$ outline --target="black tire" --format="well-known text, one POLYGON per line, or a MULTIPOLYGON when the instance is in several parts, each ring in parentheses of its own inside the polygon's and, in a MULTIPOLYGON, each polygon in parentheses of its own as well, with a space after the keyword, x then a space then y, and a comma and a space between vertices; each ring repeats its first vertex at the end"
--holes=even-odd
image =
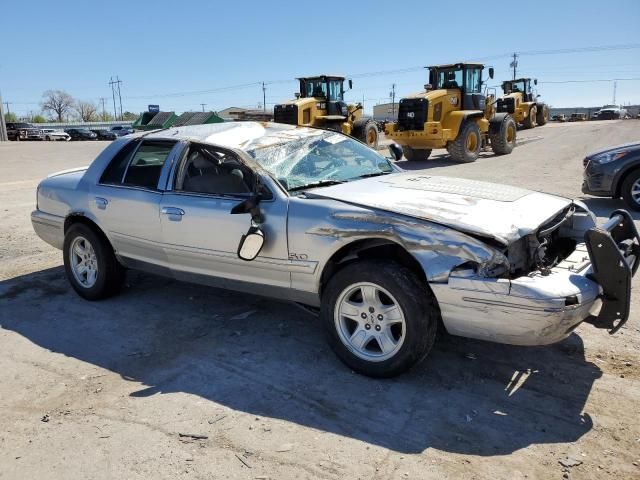
MULTIPOLYGON (((428 286, 423 282, 409 269, 393 261, 374 259, 354 262, 339 270, 330 280, 323 294, 320 314, 331 348, 344 363, 353 370, 364 375, 379 378, 391 377, 406 371, 427 356, 434 343, 440 316, 436 300, 428 286), (389 358, 378 361, 364 360, 342 341, 334 314, 340 297, 352 286, 361 282, 367 282, 383 288, 394 297, 404 316, 405 325, 403 341, 396 352, 389 358)), ((365 349, 374 340, 370 340, 364 345, 365 349)), ((370 321, 374 324, 374 311, 370 321)))
POLYGON ((411 161, 420 161, 428 159, 432 151, 431 149, 416 149, 407 146, 403 146, 403 153, 406 160, 411 161))
POLYGON ((624 201, 630 208, 636 211, 640 211, 640 203, 635 200, 632 195, 632 189, 635 183, 640 180, 640 169, 628 173, 622 183, 621 188, 621 194, 624 201))
POLYGON ((472 121, 463 121, 456 139, 448 143, 447 150, 454 161, 462 163, 469 163, 473 162, 478 158, 482 143, 480 130, 477 124, 472 121), (475 136, 475 147, 470 148, 469 144, 471 136, 475 136))
POLYGON ((379 140, 379 133, 376 122, 370 119, 359 119, 354 122, 352 134, 353 136, 369 146, 370 148, 377 149, 379 140))
POLYGON ((537 110, 535 106, 536 105, 532 105, 529 111, 522 124, 525 129, 530 129, 535 127, 535 124, 537 116, 537 110))
POLYGON ((536 114, 536 122, 537 126, 542 126, 546 124, 548 122, 549 112, 548 106, 545 104, 540 104, 536 114))
POLYGON ((497 133, 489 135, 492 151, 497 155, 501 155, 510 154, 514 149, 516 142, 516 136, 517 128, 515 120, 509 115, 505 115, 500 125, 499 130, 497 133))
POLYGON ((92 301, 107 298, 119 292, 124 279, 124 269, 117 260, 110 244, 103 236, 97 233, 90 227, 81 223, 76 223, 70 227, 65 235, 63 250, 63 256, 66 275, 72 287, 81 297, 92 301), (83 285, 77 280, 72 271, 72 259, 70 253, 74 240, 80 237, 86 239, 95 252, 97 271, 95 283, 89 287, 83 285))

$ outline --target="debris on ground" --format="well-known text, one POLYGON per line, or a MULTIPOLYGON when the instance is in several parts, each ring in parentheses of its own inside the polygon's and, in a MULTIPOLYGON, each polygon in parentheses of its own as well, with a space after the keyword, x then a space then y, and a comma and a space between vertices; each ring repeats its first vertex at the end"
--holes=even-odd
POLYGON ((181 439, 194 440, 205 440, 209 438, 207 435, 196 434, 182 433, 178 433, 178 434, 181 439))
POLYGON ((47 423, 45 422, 49 422, 50 418, 48 414, 45 414, 41 419, 41 421, 47 423))
POLYGON ((569 468, 577 466, 582 464, 584 462, 583 461, 572 456, 568 455, 565 459, 559 460, 559 463, 563 466, 569 468))
POLYGON ((248 468, 253 468, 240 456, 241 455, 235 454, 236 458, 243 464, 248 468))

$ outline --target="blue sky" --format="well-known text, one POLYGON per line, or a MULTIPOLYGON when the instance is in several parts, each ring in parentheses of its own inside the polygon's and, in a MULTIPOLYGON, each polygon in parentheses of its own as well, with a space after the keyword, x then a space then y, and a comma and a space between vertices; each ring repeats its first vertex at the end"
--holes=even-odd
POLYGON ((261 81, 267 81, 267 105, 291 98, 298 87, 294 77, 319 73, 337 73, 353 77, 354 88, 346 98, 351 101, 364 101, 367 112, 374 104, 388 101, 392 83, 396 84, 397 97, 419 90, 427 80, 423 65, 488 58, 485 63, 495 67, 496 75, 490 86, 510 77, 509 58, 502 55, 520 51, 518 74, 539 78, 539 93, 552 106, 595 106, 612 102, 613 82, 587 82, 583 81, 619 78, 637 79, 617 82, 617 103, 640 103, 640 48, 551 54, 528 54, 524 52, 616 45, 640 44, 640 0, 579 1, 567 0, 458 2, 400 1, 242 1, 228 2, 176 0, 109 2, 31 0, 27 2, 13 2, 3 8, 2 32, 4 48, 0 54, 0 92, 12 111, 22 114, 37 110, 44 89, 64 89, 78 99, 95 101, 104 96, 112 106, 109 78, 118 74, 122 82, 123 109, 138 112, 156 103, 164 110, 201 110, 200 102, 215 110, 230 106, 257 107, 262 100, 261 81), (580 79, 582 83, 546 83, 580 79), (365 73, 397 71, 369 76, 365 73))

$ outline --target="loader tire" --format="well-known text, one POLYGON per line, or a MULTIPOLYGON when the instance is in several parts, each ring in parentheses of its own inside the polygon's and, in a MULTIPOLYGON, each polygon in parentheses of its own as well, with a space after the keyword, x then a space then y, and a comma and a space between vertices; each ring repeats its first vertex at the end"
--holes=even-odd
POLYGON ((406 160, 411 161, 419 161, 428 159, 432 151, 431 149, 416 149, 407 146, 403 146, 403 153, 406 160))
POLYGON ((528 129, 534 128, 536 124, 537 112, 537 108, 534 106, 532 106, 529 111, 528 116, 524 119, 523 123, 523 128, 528 129))
POLYGON ((536 120, 537 126, 542 126, 546 124, 548 120, 549 116, 549 110, 547 105, 546 104, 542 104, 538 110, 536 116, 536 120))
POLYGON ((447 146, 447 150, 454 161, 461 163, 469 163, 473 162, 478 158, 482 143, 480 130, 477 124, 472 121, 464 121, 461 126, 457 138, 453 141, 449 142, 447 146))
POLYGON ((502 121, 498 132, 489 135, 492 151, 497 155, 501 155, 510 154, 514 148, 516 143, 516 133, 517 129, 515 120, 510 115, 506 115, 502 121))
POLYGON ((352 135, 353 136, 361 141, 371 148, 376 149, 378 148, 379 133, 376 122, 370 119, 355 120, 353 128, 352 135))

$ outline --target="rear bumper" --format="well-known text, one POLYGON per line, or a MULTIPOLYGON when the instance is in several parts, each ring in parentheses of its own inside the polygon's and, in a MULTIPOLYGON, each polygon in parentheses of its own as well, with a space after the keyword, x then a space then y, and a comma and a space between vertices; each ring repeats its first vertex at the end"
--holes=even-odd
POLYGON ((584 240, 568 258, 552 269, 548 276, 537 272, 515 279, 493 279, 481 278, 469 272, 450 277, 448 283, 431 285, 439 303, 444 325, 450 334, 515 345, 541 345, 554 343, 565 338, 581 323, 585 321, 614 334, 627 320, 629 316, 631 278, 637 269, 640 250, 640 238, 627 211, 616 211, 605 225, 588 230, 584 240))
POLYGON ((34 231, 42 240, 58 249, 62 249, 64 241, 64 218, 59 216, 49 214, 35 209, 31 214, 31 220, 34 231))

